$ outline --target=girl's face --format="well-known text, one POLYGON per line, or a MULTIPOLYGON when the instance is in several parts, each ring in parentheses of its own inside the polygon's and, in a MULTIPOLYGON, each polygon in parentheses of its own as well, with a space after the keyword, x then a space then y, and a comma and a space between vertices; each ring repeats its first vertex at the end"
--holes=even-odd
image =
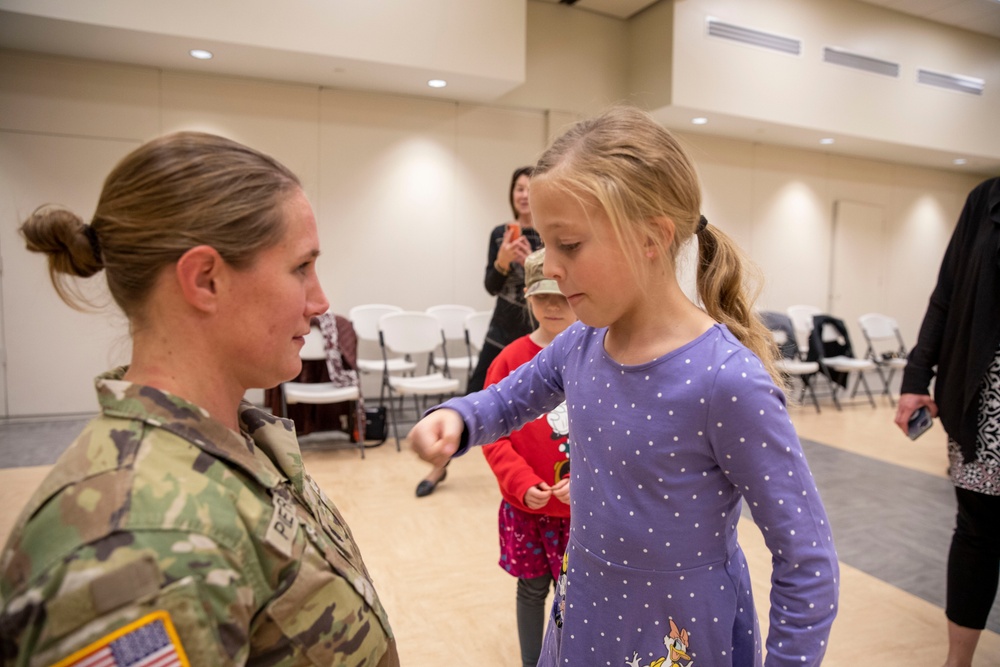
POLYGON ((530 178, 526 175, 520 175, 515 183, 512 196, 514 207, 517 212, 518 220, 525 224, 530 226, 531 222, 531 213, 529 203, 529 190, 530 178))
POLYGON ((576 321, 576 317, 566 298, 559 294, 547 294, 535 294, 527 297, 533 316, 538 323, 538 327, 543 331, 547 340, 551 340, 571 324, 576 321))
POLYGON ((329 304, 320 285, 314 266, 320 249, 315 220, 310 204, 301 190, 296 190, 283 204, 283 236, 277 244, 262 251, 248 268, 233 270, 230 292, 225 300, 231 333, 228 357, 233 376, 242 386, 268 388, 294 377, 302 370, 299 352, 310 329, 310 319, 328 311, 329 304))
POLYGON ((636 309, 641 303, 641 290, 633 275, 627 257, 614 235, 611 224, 603 210, 597 205, 573 196, 557 185, 536 179, 531 192, 531 206, 534 224, 547 248, 543 267, 545 276, 556 280, 576 316, 588 326, 603 327, 612 324, 636 309))

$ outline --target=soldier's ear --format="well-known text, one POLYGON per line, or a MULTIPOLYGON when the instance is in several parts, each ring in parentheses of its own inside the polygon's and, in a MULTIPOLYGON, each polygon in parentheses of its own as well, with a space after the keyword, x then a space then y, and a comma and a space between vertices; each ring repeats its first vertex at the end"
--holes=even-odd
POLYGON ((175 267, 176 278, 185 301, 195 308, 204 312, 211 312, 216 309, 219 292, 218 283, 224 262, 216 249, 206 245, 192 247, 182 255, 175 267))

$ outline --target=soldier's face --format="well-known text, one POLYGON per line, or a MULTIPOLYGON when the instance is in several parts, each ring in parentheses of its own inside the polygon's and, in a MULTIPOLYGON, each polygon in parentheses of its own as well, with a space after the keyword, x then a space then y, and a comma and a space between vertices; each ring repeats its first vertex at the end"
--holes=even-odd
POLYGON ((310 319, 327 311, 329 304, 320 285, 315 266, 320 244, 312 208, 300 189, 284 203, 284 234, 278 244, 261 252, 250 267, 239 271, 229 298, 230 324, 232 347, 229 352, 234 374, 245 388, 268 388, 294 377, 302 370, 299 352, 310 329, 310 319))

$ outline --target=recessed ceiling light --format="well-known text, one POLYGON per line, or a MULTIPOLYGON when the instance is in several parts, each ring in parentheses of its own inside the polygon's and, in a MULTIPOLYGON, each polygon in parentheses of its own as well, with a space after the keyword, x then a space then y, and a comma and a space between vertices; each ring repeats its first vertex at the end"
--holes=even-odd
POLYGON ((963 158, 957 158, 953 160, 953 164, 958 165, 963 165, 967 164, 967 159, 963 158))
POLYGON ((696 125, 703 125, 708 123, 708 119, 704 117, 694 117, 691 122, 696 125))
POLYGON ((820 139, 819 143, 823 145, 830 145, 835 143, 835 139, 831 138, 824 138, 820 139))
POLYGON ((432 79, 427 82, 427 85, 433 88, 442 88, 446 86, 447 82, 441 79, 432 79))
POLYGON ((213 53, 209 51, 201 49, 193 49, 188 52, 191 56, 197 59, 204 60, 213 59, 213 53))

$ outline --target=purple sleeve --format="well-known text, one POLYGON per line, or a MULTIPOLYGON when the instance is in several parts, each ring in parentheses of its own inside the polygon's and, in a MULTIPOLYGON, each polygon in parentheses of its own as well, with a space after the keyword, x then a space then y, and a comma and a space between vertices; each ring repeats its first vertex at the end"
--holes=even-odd
POLYGON ((574 325, 559 336, 548 346, 501 381, 480 391, 447 401, 437 407, 453 409, 461 415, 466 427, 463 443, 467 442, 469 446, 489 444, 555 408, 564 400, 562 377, 567 351, 572 345, 574 337, 580 335, 579 325, 574 325))
POLYGON ((828 518, 796 433, 786 411, 784 394, 773 383, 756 358, 744 351, 726 362, 740 372, 720 374, 712 395, 707 432, 718 462, 724 473, 743 495, 772 555, 770 626, 767 642, 766 665, 821 665, 838 604, 839 568, 828 518))

